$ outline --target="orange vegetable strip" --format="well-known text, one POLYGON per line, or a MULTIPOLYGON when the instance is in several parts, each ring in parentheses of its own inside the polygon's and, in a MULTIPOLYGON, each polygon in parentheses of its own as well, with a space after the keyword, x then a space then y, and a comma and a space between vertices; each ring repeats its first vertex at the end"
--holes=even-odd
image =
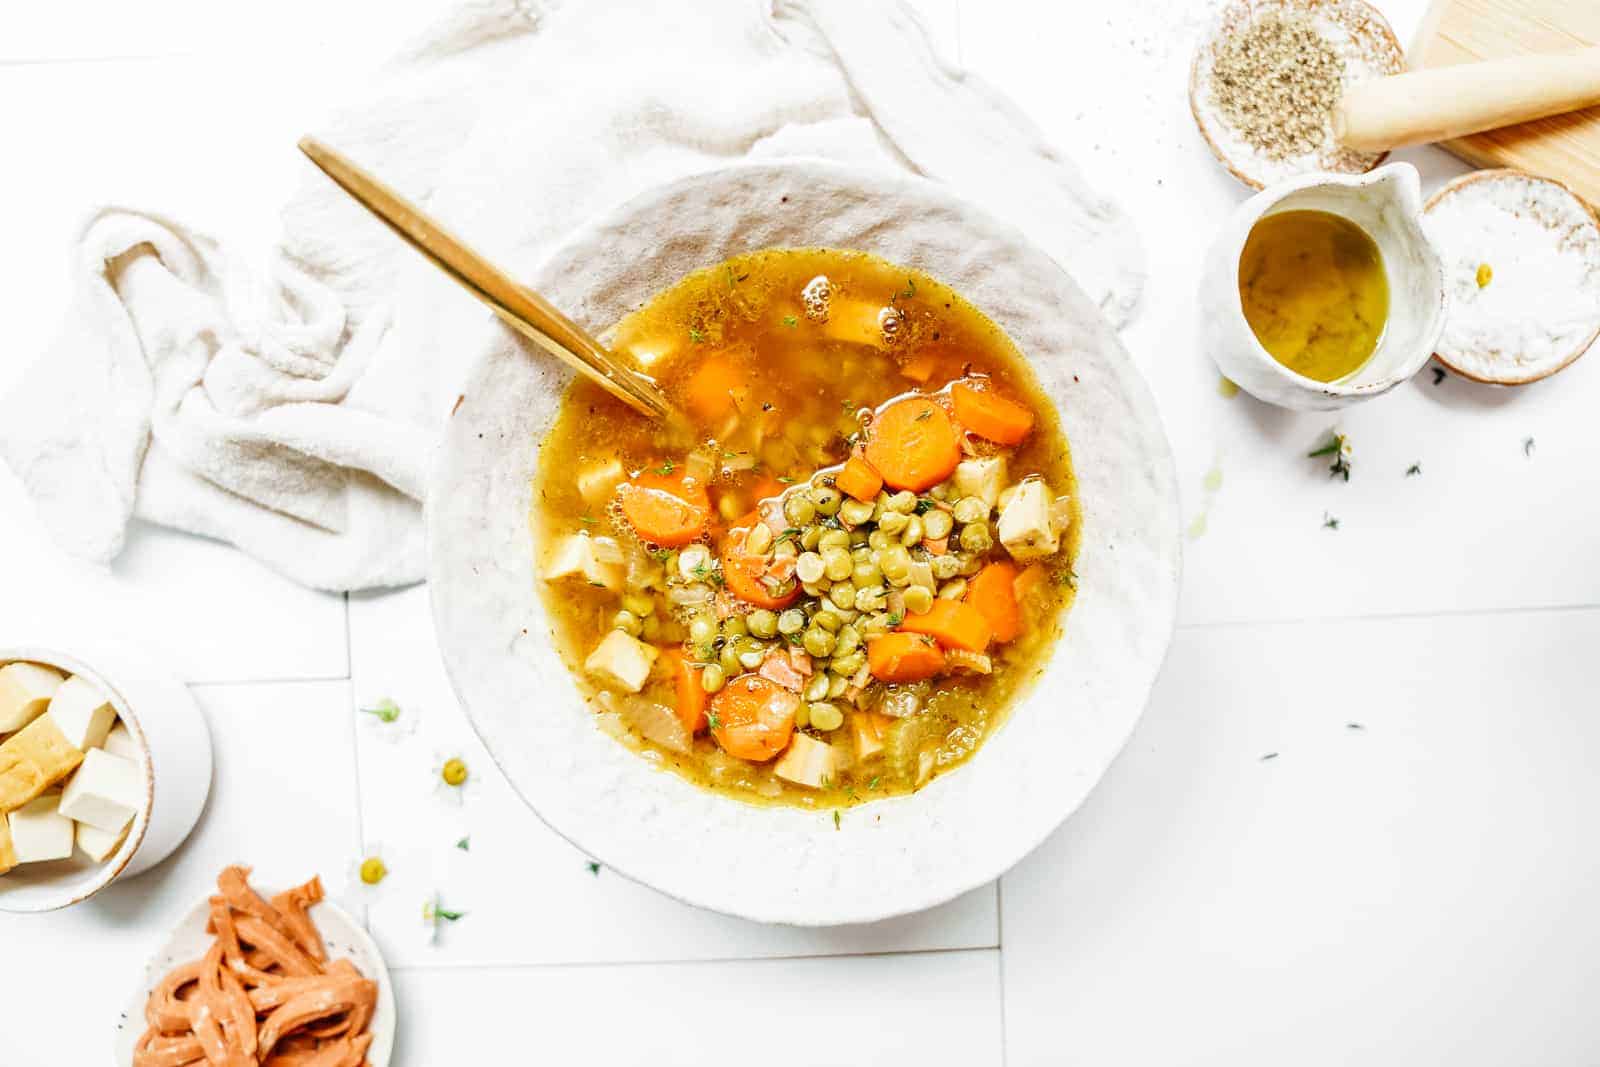
POLYGON ((939 599, 934 601, 930 611, 924 614, 908 614, 899 625, 898 630, 907 633, 928 635, 946 647, 974 652, 983 652, 991 641, 992 633, 990 625, 981 612, 971 604, 961 601, 939 599))
POLYGON ((1027 437, 1034 425, 1034 415, 1028 408, 1003 396, 993 389, 988 379, 965 379, 952 385, 950 393, 956 418, 964 428, 980 436, 1004 445, 1016 445, 1027 437))
POLYGON ((864 457, 881 475, 885 484, 894 489, 925 490, 946 479, 955 469, 961 458, 960 437, 949 415, 942 406, 925 396, 913 395, 892 401, 877 413, 870 427, 864 457))
POLYGON ((1004 561, 996 561, 985 566, 968 583, 965 600, 980 612, 990 627, 994 641, 1004 643, 1015 639, 1021 632, 1022 620, 1014 589, 1018 574, 1014 564, 1004 561))
POLYGON ((1018 601, 1024 600, 1043 584, 1047 577, 1047 570, 1042 564, 1034 563, 1022 570, 1015 579, 1013 585, 1014 594, 1018 601))
POLYGON ((247 880, 251 868, 234 865, 225 868, 218 876, 218 889, 230 908, 261 920, 285 938, 293 940, 294 930, 278 910, 249 886, 247 880))
POLYGON ((287 974, 300 976, 321 974, 321 969, 317 962, 301 951, 298 946, 259 919, 248 915, 241 915, 235 921, 241 941, 266 952, 276 965, 280 966, 287 974))
POLYGON ((136 1044, 132 1062, 133 1067, 186 1067, 191 1064, 204 1063, 205 1053, 198 1039, 191 1034, 180 1036, 163 1035, 154 1030, 147 1030, 136 1044))
POLYGON ((870 639, 867 643, 868 666, 873 677, 886 682, 905 682, 921 680, 935 676, 943 670, 945 664, 943 652, 933 640, 925 635, 898 631, 870 639))
POLYGON ((326 951, 314 924, 308 914, 308 908, 324 899, 324 893, 320 878, 314 877, 308 882, 285 891, 272 898, 271 903, 279 910, 294 933, 296 941, 307 954, 320 961, 326 960, 326 951))
POLYGON ((711 512, 709 497, 704 487, 689 475, 645 471, 617 488, 624 516, 642 540, 666 547, 681 547, 704 535, 711 512))
POLYGON ((853 454, 834 478, 835 485, 842 493, 862 502, 873 500, 883 485, 883 477, 863 458, 853 454))
POLYGON ((675 711, 681 722, 692 735, 702 732, 707 726, 706 712, 709 696, 701 684, 700 676, 702 668, 688 658, 680 648, 669 648, 662 651, 662 659, 666 662, 674 683, 676 696, 675 711))
POLYGON ((724 751, 735 757, 760 763, 772 759, 788 746, 794 727, 794 715, 800 701, 796 695, 764 677, 751 673, 741 675, 727 683, 711 700, 709 714, 714 724, 712 734, 724 751))

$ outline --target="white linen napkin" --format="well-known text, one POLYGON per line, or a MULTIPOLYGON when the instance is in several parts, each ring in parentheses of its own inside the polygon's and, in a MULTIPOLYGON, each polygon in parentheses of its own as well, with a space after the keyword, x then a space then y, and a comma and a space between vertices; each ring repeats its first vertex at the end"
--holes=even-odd
MULTIPOLYGON (((231 542, 301 583, 331 591, 406 584, 424 576, 421 505, 436 429, 449 410, 468 349, 459 337, 438 337, 439 303, 467 298, 308 165, 308 179, 284 211, 285 230, 267 277, 245 266, 258 258, 190 229, 179 219, 119 207, 96 211, 77 238, 76 297, 57 341, 0 404, 0 453, 17 473, 63 547, 106 563, 119 553, 131 515, 231 542)), ((1027 230, 1120 325, 1142 287, 1142 256, 1133 227, 1113 204, 1086 187, 1073 167, 1007 98, 938 57, 912 11, 890 0, 703 0, 676 5, 639 0, 471 0, 378 73, 370 100, 347 109, 321 136, 430 210, 496 261, 519 270, 539 261, 575 224, 656 184, 746 158, 809 156, 915 171, 1027 230)))

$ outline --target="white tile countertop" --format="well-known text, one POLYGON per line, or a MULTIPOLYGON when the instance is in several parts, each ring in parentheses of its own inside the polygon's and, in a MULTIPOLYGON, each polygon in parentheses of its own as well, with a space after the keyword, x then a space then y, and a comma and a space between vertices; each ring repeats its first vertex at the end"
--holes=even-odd
MULTIPOLYGON (((38 527, 9 472, 0 473, 0 613, 37 597, 91 605, 104 624, 137 636, 194 687, 216 740, 215 789, 194 838, 168 863, 69 912, 0 919, 0 1067, 105 1063, 114 1021, 145 961, 225 862, 244 860, 278 883, 314 874, 363 912, 393 971, 401 1010, 397 1065, 503 1062, 824 1064, 906 1062, 972 1065, 1585 1065, 1600 1062, 1600 919, 1595 649, 1600 649, 1600 494, 1594 493, 1600 361, 1584 361, 1543 384, 1505 392, 1430 373, 1342 417, 1289 414, 1219 392, 1217 371, 1196 349, 1196 269, 1213 230, 1247 192, 1215 165, 1188 118, 1187 62, 1210 3, 1150 0, 1099 5, 992 0, 920 0, 918 6, 946 54, 1009 93, 1140 225, 1151 273, 1140 317, 1124 338, 1156 394, 1177 458, 1189 537, 1180 627, 1150 707, 1127 749, 1077 816, 1001 881, 925 914, 860 929, 768 928, 687 908, 591 865, 524 808, 497 773, 452 698, 434 648, 425 589, 344 598, 303 591, 226 546, 142 526, 109 574, 67 560, 38 527), (458 807, 430 792, 430 767, 451 754, 465 757, 477 783, 458 807), (1337 423, 1356 449, 1348 484, 1305 456, 1337 423), (465 916, 428 944, 418 913, 433 892, 465 916), (376 849, 393 873, 371 896, 350 887, 353 864, 376 849), (357 709, 387 695, 414 730, 385 727, 357 709)), ((0 12, 0 130, 9 151, 1 185, 10 255, 0 258, 0 390, 41 350, 66 302, 67 239, 84 208, 103 199, 167 206, 265 241, 302 162, 293 141, 438 3, 288 0, 267 6, 150 0, 145 3, 10 4, 0 12)), ((1466 168, 1439 152, 1407 151, 1431 187, 1466 168)), ((1426 0, 1380 0, 1403 40, 1413 34, 1426 0)))

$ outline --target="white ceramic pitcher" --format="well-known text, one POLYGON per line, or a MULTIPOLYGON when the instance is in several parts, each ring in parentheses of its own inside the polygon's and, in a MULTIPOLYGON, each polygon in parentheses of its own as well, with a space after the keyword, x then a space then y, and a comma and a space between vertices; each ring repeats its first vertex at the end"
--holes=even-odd
POLYGON ((1357 176, 1311 174, 1292 179, 1256 194, 1234 212, 1216 239, 1205 260, 1200 290, 1201 332, 1203 346, 1225 376, 1262 401, 1301 410, 1332 410, 1384 393, 1414 375, 1429 360, 1444 324, 1445 291, 1442 267, 1421 226, 1423 203, 1418 173, 1412 165, 1397 162, 1357 176), (1253 226, 1264 216, 1288 210, 1320 210, 1341 216, 1360 226, 1376 242, 1384 262, 1389 289, 1389 318, 1374 356, 1355 374, 1334 382, 1321 382, 1298 374, 1277 361, 1262 347, 1244 316, 1238 284, 1239 258, 1253 226))

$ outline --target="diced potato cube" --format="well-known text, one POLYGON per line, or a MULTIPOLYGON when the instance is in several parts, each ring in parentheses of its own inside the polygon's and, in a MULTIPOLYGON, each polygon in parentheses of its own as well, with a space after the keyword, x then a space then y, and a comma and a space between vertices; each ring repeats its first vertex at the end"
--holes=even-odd
POLYGON ((1017 486, 1010 499, 1001 511, 998 526, 999 539, 1014 559, 1020 562, 1026 562, 1052 555, 1059 549, 1059 536, 1051 524, 1051 494, 1043 481, 1038 479, 1026 479, 1017 486))
POLYGON ((65 679, 60 672, 42 665, 20 661, 6 664, 0 668, 0 734, 20 730, 43 713, 51 697, 65 679))
POLYGON ((577 475, 576 482, 580 495, 589 506, 596 509, 603 509, 609 503, 614 492, 626 475, 620 460, 614 457, 605 462, 586 468, 577 475))
POLYGON ((822 328, 823 335, 830 339, 861 345, 882 346, 885 342, 881 319, 885 306, 882 302, 834 297, 829 304, 828 319, 822 328))
POLYGON ((953 476, 953 483, 959 498, 971 496, 980 498, 992 509, 997 505, 1006 476, 1006 460, 1002 455, 967 458, 959 463, 953 476))
POLYGON ((884 731, 888 718, 875 712, 858 711, 852 715, 852 727, 856 748, 855 757, 857 761, 863 761, 882 751, 884 747, 884 731))
POLYGON ((601 562, 602 549, 587 533, 579 532, 564 537, 556 543, 543 574, 545 581, 555 581, 570 577, 579 577, 591 585, 603 587, 614 593, 621 592, 625 578, 625 567, 618 563, 601 562))
POLYGON ((836 753, 832 746, 797 730, 793 735, 789 746, 773 768, 776 775, 796 784, 811 788, 819 788, 824 779, 831 779, 836 769, 836 753))
POLYGON ((10 811, 32 800, 70 774, 82 761, 84 753, 71 744, 49 716, 41 716, 0 745, 0 812, 10 811))
POLYGON ((657 649, 634 638, 620 630, 611 630, 586 659, 584 666, 586 672, 608 687, 636 693, 642 689, 658 654, 657 649))

